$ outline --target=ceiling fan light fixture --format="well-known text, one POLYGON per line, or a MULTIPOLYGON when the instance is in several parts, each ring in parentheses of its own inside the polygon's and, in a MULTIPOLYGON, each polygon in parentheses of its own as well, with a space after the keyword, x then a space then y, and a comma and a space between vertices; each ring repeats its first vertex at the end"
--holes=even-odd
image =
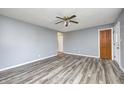
POLYGON ((66 22, 65 20, 64 25, 66 28, 66 22))
POLYGON ((68 20, 64 22, 64 26, 67 27, 71 24, 70 23, 68 20))

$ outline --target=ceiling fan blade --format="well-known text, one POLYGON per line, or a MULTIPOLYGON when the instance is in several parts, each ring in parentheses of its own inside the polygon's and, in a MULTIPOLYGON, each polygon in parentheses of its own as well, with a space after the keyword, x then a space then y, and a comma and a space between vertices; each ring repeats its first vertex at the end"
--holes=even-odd
POLYGON ((67 19, 71 19, 75 17, 76 17, 76 15, 73 15, 67 19))
POLYGON ((63 22, 65 21, 60 21, 56 23, 54 24, 58 24, 63 22))
POLYGON ((70 20, 70 22, 72 22, 78 24, 80 22, 70 20))
POLYGON ((65 19, 60 17, 59 17, 55 17, 63 20, 65 19))

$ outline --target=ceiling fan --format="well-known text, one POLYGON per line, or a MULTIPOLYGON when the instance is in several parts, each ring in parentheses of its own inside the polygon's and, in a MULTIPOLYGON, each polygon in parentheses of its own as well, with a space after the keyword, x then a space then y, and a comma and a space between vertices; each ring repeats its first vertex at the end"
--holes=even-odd
POLYGON ((54 24, 58 24, 64 22, 64 26, 67 27, 68 27, 69 23, 71 22, 76 24, 80 23, 79 22, 71 20, 72 19, 76 17, 76 15, 71 15, 73 16, 68 17, 70 16, 58 17, 59 16, 55 17, 62 20, 54 24))

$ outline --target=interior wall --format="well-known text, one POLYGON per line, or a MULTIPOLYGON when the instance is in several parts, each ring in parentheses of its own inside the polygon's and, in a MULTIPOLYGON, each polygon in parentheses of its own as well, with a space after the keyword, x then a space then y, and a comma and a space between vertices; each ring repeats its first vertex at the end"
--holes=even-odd
POLYGON ((57 51, 57 32, 55 31, 51 31, 48 29, 42 28, 38 26, 37 26, 27 23, 13 19, 4 16, 0 16, 0 69, 3 68, 16 65, 26 63, 24 62, 29 62, 35 60, 45 57, 55 55, 57 51))
POLYGON ((120 37, 121 41, 120 45, 121 49, 121 64, 124 69, 124 10, 123 10, 118 20, 116 21, 120 21, 120 37))
POLYGON ((64 34, 64 52, 74 53, 79 54, 91 56, 98 57, 98 29, 109 28, 113 27, 113 24, 109 24, 107 25, 99 26, 90 28, 84 29, 78 31, 66 32, 64 34))

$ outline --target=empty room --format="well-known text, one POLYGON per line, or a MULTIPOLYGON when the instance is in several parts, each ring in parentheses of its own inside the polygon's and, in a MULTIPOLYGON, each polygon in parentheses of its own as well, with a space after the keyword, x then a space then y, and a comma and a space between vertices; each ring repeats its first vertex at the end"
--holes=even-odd
POLYGON ((0 8, 0 84, 123 84, 124 82, 124 8, 0 8))

